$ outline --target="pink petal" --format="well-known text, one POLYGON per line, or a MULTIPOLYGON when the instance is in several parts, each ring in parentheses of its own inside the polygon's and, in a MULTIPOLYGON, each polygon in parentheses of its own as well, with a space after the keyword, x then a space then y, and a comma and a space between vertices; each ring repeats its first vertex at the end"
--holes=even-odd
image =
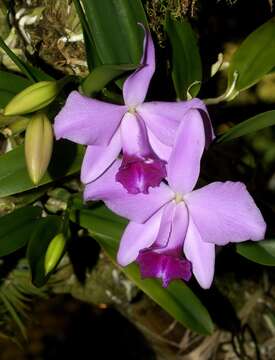
POLYGON ((88 146, 84 157, 81 169, 81 181, 85 184, 91 182, 101 175, 115 160, 119 154, 121 150, 121 144, 120 133, 118 130, 114 135, 109 144, 110 145, 104 146, 92 145, 88 146))
POLYGON ((146 127, 142 119, 137 117, 131 113, 127 113, 124 117, 121 124, 121 134, 123 154, 123 160, 115 179, 122 184, 129 193, 133 194, 137 194, 141 192, 147 195, 149 187, 158 187, 162 179, 166 177, 166 168, 165 166, 166 162, 158 158, 151 147, 149 143, 146 127))
POLYGON ((153 242, 154 242, 157 235, 161 219, 162 209, 155 214, 148 220, 143 224, 139 224, 134 222, 130 222, 123 234, 120 244, 119 251, 118 250, 117 260, 120 265, 125 266, 134 261, 138 256, 140 250, 146 248, 150 247, 153 242))
POLYGON ((200 162, 203 152, 205 144, 205 136, 203 120, 198 110, 191 109, 187 113, 179 128, 171 155, 167 165, 168 179, 169 184, 176 193, 185 194, 189 192, 194 188, 200 173, 200 162))
POLYGON ((155 212, 172 199, 174 195, 168 186, 163 183, 161 183, 159 187, 150 189, 148 194, 139 194, 135 195, 129 194, 126 190, 120 183, 115 181, 115 177, 121 164, 121 161, 115 161, 113 165, 100 177, 95 181, 87 185, 84 192, 84 198, 86 201, 91 200, 103 200, 108 207, 114 212, 130 220, 142 223, 152 216, 155 212))
POLYGON ((64 138, 81 144, 92 145, 107 145, 111 139, 119 125, 122 118, 127 109, 125 106, 114 105, 109 103, 100 101, 83 96, 76 91, 73 91, 68 97, 65 105, 58 114, 55 119, 54 129, 55 135, 57 139, 64 138))
POLYGON ((201 234, 204 241, 220 245, 224 245, 230 242, 239 242, 247 240, 260 240, 264 238, 266 229, 266 225, 260 211, 257 207, 254 201, 246 189, 245 184, 238 182, 229 182, 214 182, 185 196, 186 203, 195 223, 201 234))
MULTIPOLYGON (((180 124, 185 118, 186 113, 191 109, 197 109, 206 112, 206 108, 203 102, 196 98, 189 101, 171 102, 152 102, 144 103, 137 107, 137 111, 140 116, 145 120, 146 125, 159 140, 163 143, 169 146, 173 146, 175 139, 176 133, 180 124)), ((212 130, 210 122, 209 121, 208 127, 210 126, 212 130)))
POLYGON ((141 65, 133 74, 128 77, 124 83, 123 90, 123 94, 124 100, 126 105, 131 108, 135 108, 139 104, 143 102, 147 93, 150 81, 154 73, 155 69, 155 53, 153 41, 149 31, 142 26, 144 30, 145 34, 143 48, 143 55, 141 61, 141 65))
POLYGON ((154 135, 152 131, 151 132, 149 128, 148 127, 147 132, 150 144, 151 145, 153 150, 159 158, 163 160, 168 161, 169 158, 171 154, 172 149, 173 148, 164 144, 154 135))
POLYGON ((214 273, 215 259, 215 245, 206 242, 202 240, 201 235, 193 220, 189 214, 189 224, 184 243, 183 250, 186 257, 192 264, 192 271, 198 282, 202 288, 206 289, 210 287, 213 280, 214 273))

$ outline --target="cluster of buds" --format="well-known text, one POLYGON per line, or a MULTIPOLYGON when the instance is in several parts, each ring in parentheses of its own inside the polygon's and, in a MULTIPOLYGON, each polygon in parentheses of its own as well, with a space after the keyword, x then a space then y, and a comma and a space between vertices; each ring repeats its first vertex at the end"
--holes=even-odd
POLYGON ((40 81, 26 88, 15 96, 11 100, 6 106, 3 111, 3 115, 7 118, 21 118, 13 122, 9 127, 15 128, 10 130, 12 134, 18 132, 18 127, 20 131, 26 130, 25 141, 25 158, 28 171, 31 181, 36 185, 38 184, 44 175, 48 167, 51 158, 53 146, 53 134, 51 122, 47 116, 45 111, 41 111, 54 100, 65 83, 63 79, 59 81, 40 81), (25 115, 30 113, 30 117, 21 116, 25 115))

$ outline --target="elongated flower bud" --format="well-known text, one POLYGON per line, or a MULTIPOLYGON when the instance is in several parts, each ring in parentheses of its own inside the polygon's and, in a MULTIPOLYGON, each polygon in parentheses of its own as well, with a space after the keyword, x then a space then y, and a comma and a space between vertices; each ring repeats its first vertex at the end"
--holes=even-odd
POLYGON ((33 112, 43 108, 52 102, 58 94, 61 87, 59 82, 55 81, 41 81, 30 86, 26 88, 15 96, 6 106, 3 113, 5 115, 21 115, 33 112))
POLYGON ((55 268, 55 267, 58 263, 63 253, 65 247, 66 241, 66 240, 63 234, 59 233, 52 239, 48 247, 46 252, 44 264, 45 272, 46 275, 55 268))
POLYGON ((27 126, 25 138, 25 156, 28 172, 31 179, 34 184, 37 185, 45 173, 49 164, 52 152, 53 144, 53 135, 52 126, 48 118, 45 113, 39 112, 34 115, 27 126))

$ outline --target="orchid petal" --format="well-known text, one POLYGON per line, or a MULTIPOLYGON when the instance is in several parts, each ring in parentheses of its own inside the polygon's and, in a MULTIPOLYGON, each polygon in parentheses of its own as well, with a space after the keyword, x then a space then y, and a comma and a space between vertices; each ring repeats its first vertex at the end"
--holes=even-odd
POLYGON ((55 135, 57 139, 64 138, 81 144, 92 145, 107 145, 116 131, 123 116, 127 110, 125 106, 115 105, 86 97, 74 90, 68 97, 65 105, 58 114, 55 119, 54 129, 55 135))
POLYGON ((153 41, 149 31, 147 30, 141 25, 143 27, 145 35, 144 39, 143 50, 143 55, 141 61, 141 66, 132 74, 128 77, 124 83, 123 90, 123 95, 125 103, 128 107, 133 108, 144 101, 150 82, 155 70, 155 53, 153 41))
POLYGON ((121 142, 120 133, 118 130, 114 135, 110 142, 108 146, 104 146, 92 145, 88 146, 83 160, 81 171, 81 181, 85 184, 93 181, 103 173, 115 160, 119 154, 121 150, 121 142))
POLYGON ((210 287, 213 280, 214 273, 215 259, 215 245, 203 241, 200 234, 192 218, 189 213, 189 222, 187 231, 184 243, 183 250, 186 257, 192 264, 192 271, 198 282, 202 288, 206 289, 210 287))
POLYGON ((185 196, 186 203, 196 225, 202 235, 204 241, 220 245, 224 245, 230 242, 241 242, 247 240, 260 240, 264 238, 266 225, 260 211, 257 207, 254 201, 246 189, 245 185, 239 182, 214 182, 185 196))
POLYGON ((142 249, 150 247, 155 240, 157 235, 161 219, 162 209, 155 214, 148 220, 143 224, 139 224, 134 222, 130 222, 125 230, 121 240, 117 256, 117 260, 120 265, 125 266, 137 259, 139 253, 142 249))
POLYGON ((177 130, 182 120, 184 120, 187 112, 191 109, 195 109, 200 110, 203 112, 207 112, 206 108, 204 104, 201 100, 195 98, 189 101, 171 102, 152 102, 144 103, 138 106, 136 110, 140 116, 144 119, 146 125, 161 142, 169 146, 173 146, 177 130))
POLYGON ((150 144, 153 150, 160 159, 167 161, 169 160, 172 151, 172 147, 166 145, 159 140, 153 133, 150 129, 147 129, 148 136, 150 144))
POLYGON ((121 164, 121 161, 115 161, 113 165, 100 177, 95 181, 87 185, 84 192, 84 198, 86 201, 91 200, 103 200, 107 206, 114 212, 130 220, 142 223, 146 221, 150 217, 159 209, 173 198, 174 194, 168 186, 161 182, 160 187, 149 189, 149 194, 139 194, 135 195, 129 194, 126 190, 120 183, 115 181, 115 177, 121 164))
POLYGON ((198 110, 191 109, 187 113, 179 128, 175 142, 167 167, 168 179, 169 184, 176 193, 185 194, 191 191, 194 187, 198 178, 200 170, 200 162, 205 144, 205 137, 203 121, 198 110))

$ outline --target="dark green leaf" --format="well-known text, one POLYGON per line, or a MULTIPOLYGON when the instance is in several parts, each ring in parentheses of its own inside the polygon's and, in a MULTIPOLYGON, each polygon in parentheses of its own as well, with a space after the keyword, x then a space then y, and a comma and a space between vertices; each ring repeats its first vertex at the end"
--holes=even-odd
POLYGON ((82 27, 84 36, 84 40, 86 52, 86 56, 89 70, 91 71, 94 67, 99 66, 101 63, 99 59, 97 54, 96 49, 93 38, 91 33, 90 28, 85 15, 83 11, 82 6, 80 2, 80 0, 73 0, 74 4, 80 20, 82 27))
POLYGON ((238 91, 248 88, 260 80, 262 76, 268 73, 275 65, 275 16, 273 18, 261 26, 249 35, 240 46, 234 54, 231 60, 228 72, 228 89, 232 85, 234 76, 233 75, 236 70, 238 73, 238 77, 235 89, 238 91))
MULTIPOLYGON (((25 163, 24 146, 22 145, 15 149, 1 156, 0 157, 0 197, 4 197, 32 189, 36 187, 29 178, 25 163)), ((84 149, 82 146, 78 146, 70 142, 64 141, 57 141, 55 144, 51 161, 47 172, 38 185, 43 185, 72 174, 77 173, 80 169, 84 153, 84 149)))
MULTIPOLYGON (((213 324, 207 311, 192 291, 182 281, 176 281, 169 285, 167 289, 163 288, 158 280, 149 279, 141 280, 140 273, 138 268, 134 263, 122 269, 125 273, 130 278, 149 296, 174 317, 177 321, 195 331, 202 334, 210 334, 213 330, 213 324)), ((127 222, 122 218, 112 213, 105 207, 99 204, 94 204, 90 209, 76 209, 71 215, 71 220, 77 222, 89 231, 94 238, 98 241, 109 255, 115 261, 120 238, 127 222)))
POLYGON ((11 99, 13 97, 28 86, 29 86, 33 83, 31 81, 18 75, 4 71, 0 71, 0 107, 5 107, 6 105, 11 99))
POLYGON ((200 89, 200 85, 202 78, 202 69, 200 56, 196 38, 191 26, 187 20, 181 21, 172 20, 172 19, 168 17, 166 23, 166 29, 172 48, 172 77, 178 99, 186 99, 187 97, 188 90, 193 97, 197 95, 200 89))
POLYGON ((275 266, 275 242, 274 238, 269 240, 265 240, 258 242, 249 242, 237 245, 237 253, 250 260, 263 265, 271 266, 275 266))
POLYGON ((143 35, 143 31, 137 23, 141 21, 147 28, 147 21, 141 0, 82 0, 89 28, 92 35, 96 50, 102 64, 135 64, 140 62, 142 51, 143 35))
POLYGON ((50 274, 45 277, 45 269, 44 265, 45 255, 50 242, 60 231, 62 222, 61 217, 52 215, 40 220, 39 224, 36 227, 33 232, 27 248, 27 256, 30 266, 32 274, 32 281, 35 286, 39 287, 43 286, 46 282, 50 274))
POLYGON ((219 137, 217 141, 220 142, 224 142, 243 136, 248 134, 265 128, 271 126, 275 125, 275 110, 271 110, 257 115, 233 127, 220 137, 219 137))
POLYGON ((0 257, 7 255, 25 246, 29 240, 33 229, 41 214, 41 209, 37 207, 28 206, 23 208, 18 209, 11 213, 0 218, 0 257))
POLYGON ((85 95, 90 96, 102 90, 109 82, 118 77, 127 71, 134 70, 138 67, 138 65, 128 64, 123 65, 103 65, 95 68, 86 78, 83 82, 81 86, 83 91, 85 95))

